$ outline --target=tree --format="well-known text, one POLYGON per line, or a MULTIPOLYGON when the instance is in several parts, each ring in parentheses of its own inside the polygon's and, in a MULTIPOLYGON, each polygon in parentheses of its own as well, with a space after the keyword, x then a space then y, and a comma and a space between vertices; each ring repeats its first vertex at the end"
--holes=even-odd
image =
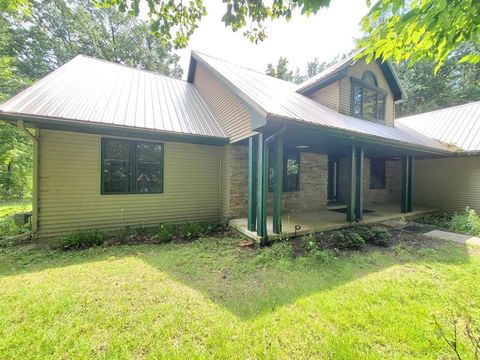
POLYGON ((267 67, 266 74, 275 77, 288 81, 292 81, 293 79, 293 71, 289 70, 287 64, 288 66, 288 61, 286 57, 280 57, 277 63, 276 67, 274 67, 271 63, 267 65, 267 67))
MULTIPOLYGON (((180 78, 182 72, 177 55, 172 54, 172 46, 164 43, 151 34, 147 23, 132 16, 127 16, 116 9, 96 9, 89 0, 44 0, 32 0, 27 11, 22 7, 27 2, 20 0, 12 0, 16 3, 0 14, 0 103, 36 80, 62 65, 80 53, 153 71, 180 78)), ((31 187, 31 170, 32 150, 30 141, 13 126, 0 121, 0 201, 15 198, 28 197, 31 187)))
POLYGON ((400 80, 406 91, 408 97, 407 101, 396 105, 396 112, 397 116, 403 116, 418 113, 436 110, 442 108, 458 105, 480 99, 480 64, 459 63, 458 61, 469 51, 467 45, 467 50, 463 47, 452 55, 439 70, 436 75, 431 75, 437 64, 433 61, 422 60, 411 66, 405 60, 396 66, 400 80))
POLYGON ((369 12, 362 20, 362 28, 366 32, 366 36, 358 42, 359 46, 365 48, 357 57, 366 56, 367 61, 380 58, 385 60, 392 59, 397 62, 406 61, 413 64, 421 60, 433 60, 436 64, 433 72, 437 72, 460 47, 470 44, 469 50, 457 61, 471 63, 480 63, 480 2, 476 0, 378 0, 371 8, 369 12))

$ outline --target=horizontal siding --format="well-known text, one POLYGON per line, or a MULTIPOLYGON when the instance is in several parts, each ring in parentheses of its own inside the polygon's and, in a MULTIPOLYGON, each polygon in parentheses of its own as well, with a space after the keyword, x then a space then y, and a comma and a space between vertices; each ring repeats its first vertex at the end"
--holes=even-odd
POLYGON ((324 105, 338 112, 339 110, 339 84, 341 83, 337 81, 308 95, 312 99, 323 105, 324 105))
POLYGON ((466 157, 443 159, 415 160, 414 173, 414 202, 426 206, 434 207, 448 212, 464 210, 467 206, 480 212, 480 157, 466 157))
POLYGON ((40 142, 39 187, 39 238, 59 236, 71 230, 92 228, 108 230, 128 225, 156 226, 160 223, 194 220, 218 219, 220 210, 220 147, 170 142, 165 142, 164 194, 156 194, 100 195, 100 136, 87 134, 42 130, 40 142))
POLYGON ((339 108, 340 112, 345 114, 350 115, 351 89, 351 77, 361 79, 363 74, 366 70, 372 71, 376 76, 378 83, 378 87, 388 92, 386 103, 385 123, 390 126, 394 126, 394 120, 395 116, 394 111, 394 102, 393 95, 380 67, 374 60, 367 65, 364 60, 360 60, 356 63, 348 68, 347 76, 340 80, 340 101, 339 108))
POLYGON ((195 71, 195 75, 193 83, 197 90, 206 101, 216 118, 218 122, 232 142, 238 141, 254 134, 251 130, 251 113, 247 106, 235 95, 228 89, 208 70, 202 65, 197 63, 195 71))

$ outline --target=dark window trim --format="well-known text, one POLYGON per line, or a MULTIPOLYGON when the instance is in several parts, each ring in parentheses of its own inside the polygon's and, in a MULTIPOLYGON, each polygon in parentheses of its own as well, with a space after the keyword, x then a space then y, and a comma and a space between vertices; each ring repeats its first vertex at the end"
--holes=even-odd
POLYGON ((137 140, 114 137, 102 137, 101 141, 100 164, 101 162, 100 191, 100 195, 141 195, 162 194, 164 193, 165 179, 165 144, 161 142, 145 140, 137 140), (131 183, 132 192, 105 192, 104 189, 104 158, 103 158, 105 143, 108 140, 115 140, 129 142, 133 144, 132 176, 131 183), (136 143, 150 143, 157 144, 162 146, 162 164, 161 168, 162 182, 161 190, 154 192, 137 192, 136 189, 135 182, 137 167, 136 155, 137 149, 136 143))
MULTIPOLYGON (((290 150, 285 150, 283 156, 283 170, 282 193, 289 193, 296 192, 300 191, 300 174, 301 172, 300 151, 290 150), (290 155, 294 154, 298 165, 298 172, 296 175, 296 185, 295 189, 288 190, 285 188, 286 184, 287 172, 287 160, 290 153, 290 155)), ((268 191, 270 194, 273 190, 268 176, 268 191)), ((270 161, 269 164, 269 172, 272 164, 271 160, 273 156, 269 156, 270 161)))
POLYGON ((290 150, 289 152, 288 150, 284 152, 284 156, 283 177, 283 192, 288 193, 295 192, 299 192, 300 190, 300 178, 301 166, 300 155, 300 151, 290 150), (296 185, 295 189, 291 189, 287 190, 285 187, 286 185, 287 173, 288 155, 292 155, 292 153, 295 157, 298 165, 298 171, 296 175, 296 185))
MULTIPOLYGON (((386 108, 386 100, 388 92, 380 88, 371 86, 360 79, 351 76, 350 81, 350 115, 366 120, 379 123, 385 124, 386 108), (381 96, 383 96, 383 119, 366 117, 363 114, 363 102, 364 98, 363 93, 363 88, 365 88, 376 93, 381 96), (354 85, 360 86, 362 89, 362 102, 360 111, 360 115, 354 114, 354 85)), ((378 84, 378 82, 373 72, 366 70, 374 76, 378 84)), ((377 100, 377 106, 378 104, 378 98, 377 100)), ((377 109, 377 115, 378 113, 378 107, 377 109)))

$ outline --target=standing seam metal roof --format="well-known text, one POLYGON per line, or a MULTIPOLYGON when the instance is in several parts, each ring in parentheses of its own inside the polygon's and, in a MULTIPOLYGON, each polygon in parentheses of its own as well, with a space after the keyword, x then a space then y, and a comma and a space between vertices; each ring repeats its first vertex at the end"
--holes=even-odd
POLYGON ((241 66, 231 64, 219 59, 193 51, 192 55, 196 60, 208 65, 220 74, 236 91, 250 105, 268 115, 319 125, 325 127, 344 130, 355 133, 391 140, 444 152, 448 152, 447 148, 438 142, 420 134, 403 131, 397 128, 356 118, 339 113, 303 95, 296 92, 297 88, 295 84, 248 69, 241 66))
POLYGON ((395 124, 400 128, 406 130, 415 131, 436 140, 453 145, 467 152, 480 152, 480 101, 470 103, 429 112, 397 119, 395 124))
POLYGON ((185 81, 122 65, 79 55, 22 92, 0 106, 0 113, 34 116, 64 120, 71 120, 178 133, 214 137, 226 138, 226 135, 193 85, 185 81))

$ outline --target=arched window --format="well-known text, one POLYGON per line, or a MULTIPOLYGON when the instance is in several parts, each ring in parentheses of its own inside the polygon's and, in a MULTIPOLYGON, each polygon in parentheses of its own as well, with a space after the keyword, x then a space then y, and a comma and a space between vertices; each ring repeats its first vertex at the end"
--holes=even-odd
POLYGON ((378 88, 377 80, 373 72, 366 70, 360 79, 352 78, 351 112, 353 116, 369 120, 384 122, 385 112, 385 106, 386 92, 378 88))
POLYGON ((372 72, 367 70, 368 71, 365 71, 362 77, 362 81, 366 84, 373 87, 377 87, 377 81, 375 76, 372 72))

